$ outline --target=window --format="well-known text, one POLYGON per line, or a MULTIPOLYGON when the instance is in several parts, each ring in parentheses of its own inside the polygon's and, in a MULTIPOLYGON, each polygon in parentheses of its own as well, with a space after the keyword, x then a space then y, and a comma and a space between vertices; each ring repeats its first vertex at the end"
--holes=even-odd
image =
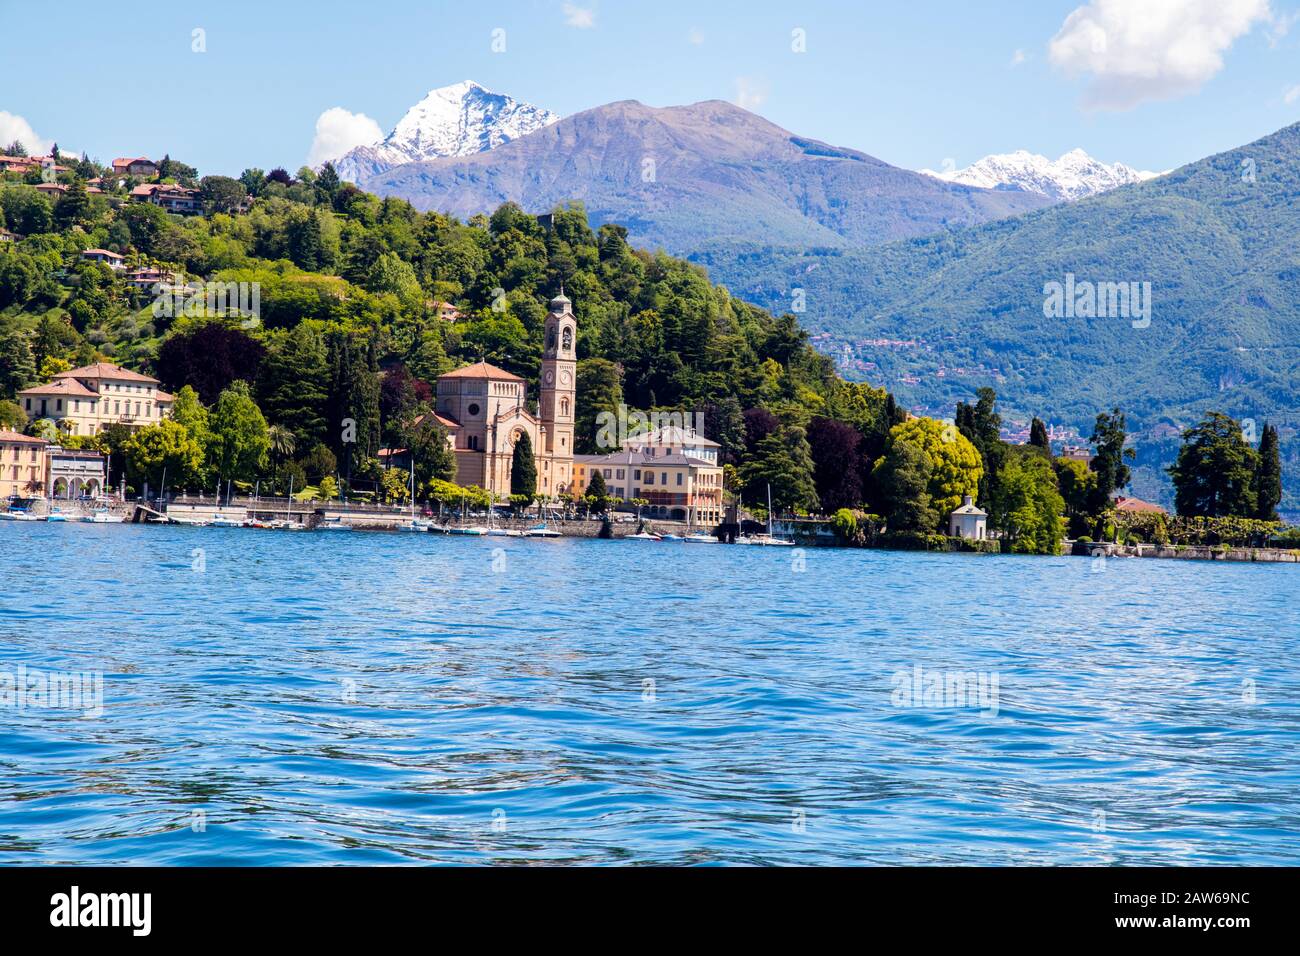
POLYGON ((478 450, 478 435, 467 435, 468 447, 471 450, 478 450))
POLYGON ((678 472, 676 476, 677 479, 676 484, 680 487, 683 483, 683 473, 678 472))
POLYGON ((603 471, 603 477, 608 479, 612 477, 612 469, 606 467, 603 471))
POLYGON ((467 408, 468 414, 471 416, 477 416, 480 411, 480 406, 476 403, 470 403, 467 408))
POLYGON ((654 473, 650 471, 647 471, 645 477, 645 483, 648 485, 654 485, 654 473))
POLYGON ((633 476, 635 480, 641 480, 641 469, 636 469, 633 476))
POLYGON ((616 469, 616 478, 620 480, 624 479, 625 475, 624 474, 624 469, 616 469))
POLYGON ((667 477, 667 472, 663 472, 661 475, 661 484, 666 485, 668 484, 667 477))

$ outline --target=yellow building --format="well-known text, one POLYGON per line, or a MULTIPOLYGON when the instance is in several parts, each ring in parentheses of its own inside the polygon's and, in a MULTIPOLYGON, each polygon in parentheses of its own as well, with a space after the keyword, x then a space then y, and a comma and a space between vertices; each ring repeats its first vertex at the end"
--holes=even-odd
POLYGON ((6 430, 0 430, 0 501, 14 497, 25 498, 43 495, 48 461, 48 444, 45 440, 6 430))
POLYGON ((157 379, 131 371, 110 363, 98 363, 59 373, 49 383, 20 391, 17 400, 29 418, 48 418, 63 424, 60 429, 71 435, 95 435, 109 424, 123 424, 134 429, 150 425, 170 416, 174 401, 173 396, 159 389, 157 379))
POLYGON ((605 481, 607 493, 626 502, 640 498, 650 503, 642 509, 642 514, 665 519, 687 521, 694 525, 711 526, 721 522, 723 515, 723 469, 702 459, 654 448, 625 449, 606 455, 578 455, 574 460, 575 485, 581 493, 585 493, 595 472, 600 471, 605 481))
POLYGON ((538 412, 534 414, 527 408, 527 383, 520 377, 483 361, 440 376, 437 382, 436 413, 449 432, 456 455, 456 484, 480 486, 501 498, 509 496, 514 447, 524 433, 529 436, 537 463, 537 495, 547 499, 569 492, 573 481, 573 436, 576 407, 576 321, 569 299, 562 293, 553 300, 546 320, 538 412))

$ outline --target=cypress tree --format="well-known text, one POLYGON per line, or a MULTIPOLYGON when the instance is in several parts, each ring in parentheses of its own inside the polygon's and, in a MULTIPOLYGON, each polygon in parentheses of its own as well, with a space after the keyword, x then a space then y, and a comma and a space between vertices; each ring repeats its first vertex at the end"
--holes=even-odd
POLYGON ((527 496, 530 501, 536 498, 537 488, 537 469, 531 440, 527 432, 522 432, 514 447, 511 476, 511 495, 527 496))
POLYGON ((1278 521, 1277 507, 1282 497, 1282 484, 1279 439, 1276 427, 1265 423, 1258 451, 1258 459, 1254 479, 1255 490, 1257 498, 1255 517, 1267 521, 1278 521))
POLYGON ((1050 457, 1051 448, 1047 430, 1045 424, 1039 418, 1033 417, 1031 424, 1029 443, 1032 446, 1044 449, 1050 457))

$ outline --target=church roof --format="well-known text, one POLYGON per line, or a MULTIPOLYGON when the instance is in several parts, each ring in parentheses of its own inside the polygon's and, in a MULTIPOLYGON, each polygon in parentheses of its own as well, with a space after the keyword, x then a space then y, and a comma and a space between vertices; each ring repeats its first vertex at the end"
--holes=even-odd
POLYGON ((499 380, 523 382, 523 378, 486 362, 479 362, 471 365, 456 369, 439 377, 440 380, 445 378, 499 380))

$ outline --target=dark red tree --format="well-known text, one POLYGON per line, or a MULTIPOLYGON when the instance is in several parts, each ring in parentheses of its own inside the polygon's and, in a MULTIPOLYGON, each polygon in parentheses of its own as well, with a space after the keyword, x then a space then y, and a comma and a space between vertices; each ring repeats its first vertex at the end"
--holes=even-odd
POLYGON ((856 508, 863 500, 863 483, 861 470, 862 456, 861 452, 862 436, 854 426, 828 418, 814 417, 809 422, 807 436, 814 464, 814 481, 823 511, 832 512, 842 508, 856 508))
POLYGON ((211 404, 235 380, 242 379, 254 383, 266 351, 262 344, 242 331, 217 322, 212 322, 185 333, 169 337, 161 346, 157 361, 157 374, 164 388, 174 391, 187 384, 195 388, 204 403, 211 404))

